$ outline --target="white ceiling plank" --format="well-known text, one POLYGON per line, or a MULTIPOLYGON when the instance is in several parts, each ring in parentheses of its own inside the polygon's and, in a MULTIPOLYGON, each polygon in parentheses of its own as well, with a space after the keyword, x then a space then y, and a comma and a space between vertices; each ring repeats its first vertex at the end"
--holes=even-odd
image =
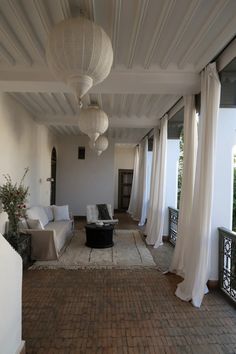
POLYGON ((144 62, 144 68, 147 69, 149 68, 156 48, 158 44, 163 33, 163 30, 169 17, 172 13, 176 0, 165 0, 162 11, 159 17, 158 22, 152 37, 144 62))
POLYGON ((67 113, 71 114, 75 114, 75 112, 66 94, 62 93, 57 93, 58 97, 62 97, 61 98, 60 102, 63 104, 63 107, 66 112, 67 113))
POLYGON ((51 31, 52 27, 52 23, 47 11, 42 0, 31 0, 33 3, 36 11, 40 19, 45 32, 48 34, 51 31))
POLYGON ((65 96, 65 101, 66 101, 70 111, 72 114, 76 114, 77 110, 76 108, 75 110, 73 103, 71 101, 71 97, 72 95, 65 93, 63 93, 64 98, 65 96))
POLYGON ((183 40, 183 38, 186 33, 186 32, 191 25, 191 21, 192 21, 199 7, 202 2, 202 0, 192 0, 183 19, 179 28, 175 35, 172 39, 172 41, 168 47, 167 51, 164 56, 160 63, 160 65, 162 69, 166 69, 170 62, 170 59, 176 50, 183 40))
POLYGON ((152 99, 152 95, 146 95, 144 99, 141 108, 140 106, 140 110, 139 112, 140 116, 145 115, 143 116, 147 116, 147 113, 151 104, 152 99))
POLYGON ((216 3, 212 11, 207 20, 196 35, 195 38, 185 52, 185 53, 178 63, 178 66, 181 70, 188 62, 189 58, 193 55, 195 55, 196 51, 200 45, 202 41, 203 41, 207 31, 214 25, 218 17, 227 5, 229 2, 229 0, 223 0, 225 1, 216 3))
POLYGON ((127 66, 129 69, 132 68, 135 54, 139 36, 140 36, 141 29, 143 29, 143 22, 146 16, 150 0, 142 0, 138 2, 140 3, 139 4, 135 18, 135 25, 134 25, 132 34, 129 48, 130 48, 128 56, 127 66))
POLYGON ((60 100, 60 98, 58 94, 59 93, 53 93, 51 94, 53 98, 64 115, 65 113, 66 115, 66 111, 63 106, 63 105, 60 100))
POLYGON ((14 58, 12 56, 2 44, 0 42, 0 56, 8 63, 13 66, 17 63, 16 62, 14 58))
POLYGON ((28 101, 33 103, 37 108, 39 112, 43 112, 45 114, 47 113, 47 109, 45 109, 45 106, 41 104, 40 100, 38 95, 34 93, 26 93, 22 96, 24 96, 27 101, 28 99, 28 101))
POLYGON ((97 102, 100 108, 103 109, 102 95, 103 94, 99 93, 97 95, 97 102))
POLYGON ((120 27, 121 10, 122 4, 122 0, 113 0, 113 20, 112 37, 113 55, 114 53, 113 62, 113 67, 115 67, 117 58, 118 44, 119 33, 120 27))
POLYGON ((18 2, 16 2, 13 0, 8 0, 8 4, 11 10, 15 17, 15 20, 18 24, 25 36, 27 40, 31 45, 35 52, 41 59, 44 63, 45 61, 45 51, 35 33, 33 28, 29 22, 25 14, 24 9, 20 6, 18 2))
POLYGON ((236 16, 233 16, 232 20, 229 22, 227 24, 223 31, 220 31, 220 32, 216 37, 214 41, 208 46, 208 50, 200 56, 201 55, 197 55, 195 61, 195 66, 198 71, 200 71, 205 67, 206 63, 209 63, 213 57, 214 58, 218 53, 219 47, 222 42, 227 38, 228 38, 230 42, 231 39, 232 31, 236 29, 236 16))
POLYGON ((10 93, 11 98, 12 97, 26 109, 29 113, 33 115, 34 118, 35 115, 35 110, 23 99, 25 98, 22 98, 19 94, 15 93, 10 93))
POLYGON ((125 109, 126 104, 128 96, 129 95, 126 94, 122 95, 120 104, 119 111, 121 115, 124 115, 125 109))
POLYGON ((7 41, 14 51, 22 58, 25 63, 31 66, 33 61, 29 54, 27 52, 23 45, 22 45, 5 18, 2 14, 1 12, 0 14, 0 30, 5 37, 7 41))
POLYGON ((49 102, 48 96, 42 93, 37 94, 39 95, 41 99, 46 105, 53 114, 56 114, 57 112, 53 106, 53 103, 52 105, 50 100, 49 102))

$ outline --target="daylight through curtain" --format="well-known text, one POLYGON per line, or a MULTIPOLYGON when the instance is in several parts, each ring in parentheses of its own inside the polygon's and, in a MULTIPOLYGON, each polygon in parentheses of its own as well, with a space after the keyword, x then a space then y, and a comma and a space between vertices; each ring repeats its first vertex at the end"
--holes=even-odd
POLYGON ((195 181, 192 213, 189 228, 190 231, 187 240, 186 255, 185 276, 184 281, 179 284, 176 291, 176 295, 183 300, 187 301, 192 300, 193 306, 200 307, 204 294, 207 290, 206 284, 209 277, 210 255, 210 244, 211 222, 212 203, 214 175, 214 159, 216 144, 216 140, 217 124, 220 100, 220 81, 216 69, 215 62, 207 66, 201 74, 201 113, 199 125, 199 140, 195 181))
POLYGON ((147 211, 149 199, 150 187, 150 176, 149 172, 148 145, 148 137, 145 137, 144 144, 144 151, 143 170, 143 182, 142 191, 143 189, 142 196, 142 202, 141 215, 139 223, 139 226, 143 226, 145 223, 147 215, 147 211))
POLYGON ((183 163, 183 170, 182 183, 179 212, 178 225, 177 239, 171 264, 169 271, 177 273, 179 276, 184 276, 184 256, 186 251, 187 239, 191 231, 189 227, 190 220, 192 209, 194 186, 196 164, 197 148, 198 143, 197 136, 197 116, 195 106, 195 99, 194 95, 184 96, 184 140, 183 163))
POLYGON ((154 138, 155 145, 153 148, 153 162, 151 182, 151 194, 147 225, 145 232, 147 235, 146 242, 156 248, 162 243, 163 230, 164 224, 164 215, 165 193, 166 167, 167 145, 167 133, 168 117, 166 114, 161 120, 160 132, 159 143, 157 133, 156 131, 154 138))
POLYGON ((139 146, 136 146, 135 151, 134 165, 133 174, 133 179, 132 183, 130 200, 129 207, 127 212, 132 216, 134 212, 136 200, 137 198, 138 185, 139 169, 139 146))

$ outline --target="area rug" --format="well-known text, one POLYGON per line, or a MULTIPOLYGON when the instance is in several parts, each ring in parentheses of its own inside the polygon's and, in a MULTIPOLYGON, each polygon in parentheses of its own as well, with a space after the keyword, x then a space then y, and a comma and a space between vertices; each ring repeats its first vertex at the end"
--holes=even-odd
POLYGON ((36 261, 30 269, 57 269, 61 268, 68 269, 95 268, 124 268, 155 267, 155 263, 151 254, 146 245, 141 233, 137 230, 116 230, 113 236, 114 246, 110 248, 101 249, 97 249, 86 247, 85 244, 86 238, 84 229, 83 230, 75 231, 71 241, 57 261, 36 261))

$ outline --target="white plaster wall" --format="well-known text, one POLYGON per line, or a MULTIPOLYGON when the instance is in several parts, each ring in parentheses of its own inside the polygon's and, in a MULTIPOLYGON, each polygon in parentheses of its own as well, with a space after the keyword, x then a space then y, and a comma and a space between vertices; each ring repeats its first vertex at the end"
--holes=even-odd
POLYGON ((166 176, 166 185, 165 208, 165 213, 164 228, 163 233, 165 236, 168 235, 169 219, 169 214, 168 207, 171 207, 176 208, 177 206, 177 195, 178 171, 179 149, 179 140, 175 139, 168 139, 167 144, 167 153, 166 176))
POLYGON ((122 147, 123 146, 115 146, 115 166, 114 171, 115 169, 114 177, 115 177, 114 198, 114 208, 117 209, 118 207, 118 170, 121 169, 133 169, 134 165, 134 163, 135 147, 131 146, 130 147, 126 146, 122 147))
POLYGON ((21 326, 22 318, 21 302, 22 286, 22 262, 21 258, 13 249, 0 233, 0 282, 1 286, 0 295, 0 353, 5 354, 14 354, 18 353, 22 345, 22 339, 21 335, 22 331, 22 324, 21 326))
MULTIPOLYGON (((25 180, 25 185, 29 186, 30 195, 28 199, 28 205, 44 204, 48 204, 50 200, 50 183, 46 182, 46 178, 50 176, 51 152, 53 145, 56 145, 55 137, 48 131, 47 127, 36 124, 32 117, 23 107, 7 94, 0 94, 0 181, 0 186, 4 181, 3 174, 9 174, 14 182, 19 182, 27 166, 30 170, 25 180)), ((7 219, 6 213, 0 213, 0 232, 4 233, 5 229, 5 222, 7 219)))
POLYGON ((217 132, 217 140, 215 166, 215 175, 213 195, 212 227, 211 240, 211 253, 210 276, 210 280, 218 280, 218 244, 219 236, 217 227, 225 227, 231 230, 232 228, 232 218, 233 196, 233 148, 236 143, 236 109, 225 109, 221 108, 219 112, 219 118, 217 132))
POLYGON ((57 186, 57 204, 59 205, 68 204, 70 209, 74 215, 86 215, 86 207, 88 204, 107 203, 114 205, 114 145, 110 140, 108 149, 102 153, 102 155, 98 157, 88 146, 88 138, 84 136, 73 137, 61 137, 58 141, 58 163, 57 186), (85 146, 86 151, 85 160, 78 160, 78 146, 85 146))

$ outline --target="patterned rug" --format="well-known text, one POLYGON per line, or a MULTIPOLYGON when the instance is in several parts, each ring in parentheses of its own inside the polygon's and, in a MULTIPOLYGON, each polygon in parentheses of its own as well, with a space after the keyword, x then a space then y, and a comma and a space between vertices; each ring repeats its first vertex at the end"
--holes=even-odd
POLYGON ((65 249, 58 260, 54 261, 36 261, 30 269, 56 269, 60 268, 69 269, 94 268, 118 268, 123 269, 132 268, 153 267, 157 267, 150 252, 146 246, 141 233, 137 230, 116 230, 113 236, 114 246, 110 248, 100 249, 89 248, 85 246, 86 237, 85 235, 85 231, 80 230, 75 232, 69 244, 65 249))

